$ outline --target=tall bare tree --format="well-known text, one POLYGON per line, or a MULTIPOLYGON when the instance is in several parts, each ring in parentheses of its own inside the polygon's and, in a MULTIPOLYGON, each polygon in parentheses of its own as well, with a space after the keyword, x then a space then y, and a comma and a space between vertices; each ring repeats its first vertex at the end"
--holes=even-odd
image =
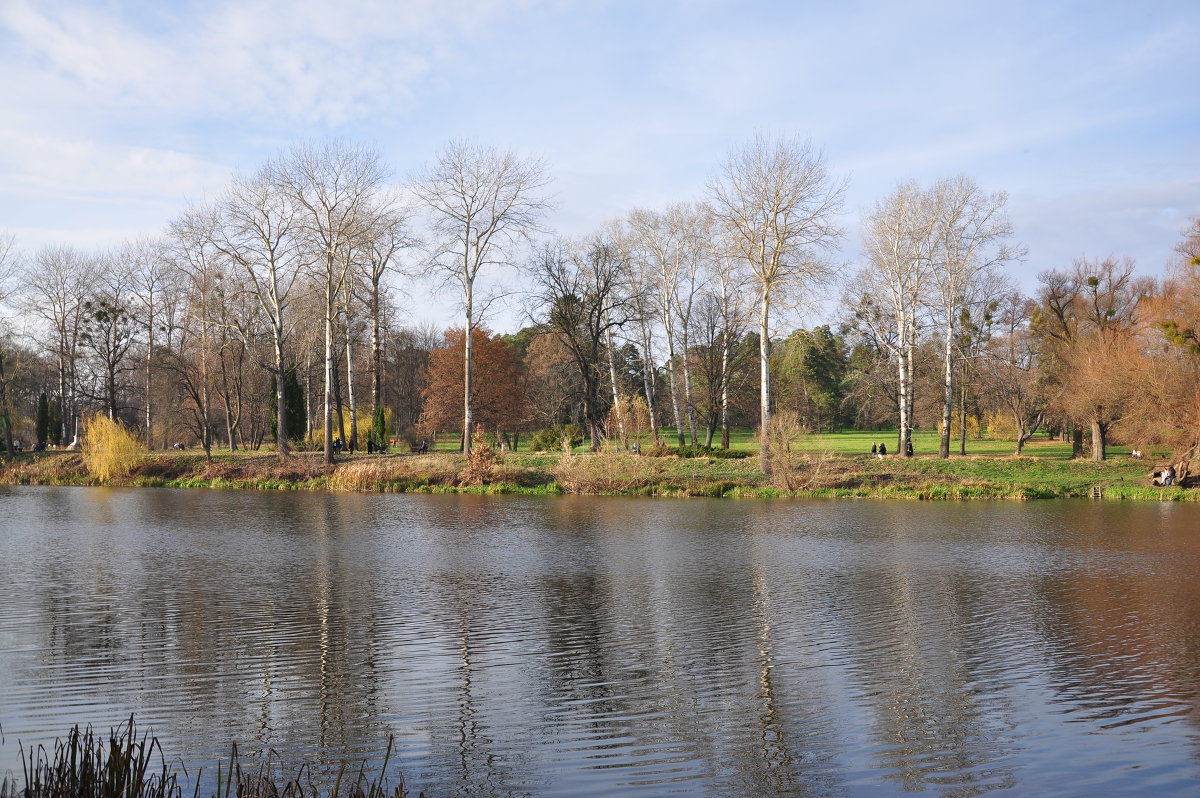
POLYGON ((709 250, 699 303, 703 344, 708 352, 710 394, 715 394, 719 413, 711 413, 707 425, 705 447, 711 447, 718 419, 722 434, 721 447, 728 449, 730 442, 730 392, 733 374, 735 349, 746 329, 752 309, 747 299, 751 283, 751 276, 738 258, 731 257, 731 250, 715 235, 707 244, 709 250))
POLYGON ((178 272, 165 256, 163 243, 150 239, 141 239, 124 245, 117 256, 127 264, 131 274, 133 291, 139 308, 141 325, 143 329, 145 350, 143 364, 144 395, 143 400, 143 434, 146 447, 153 450, 154 394, 156 351, 156 333, 167 304, 167 295, 171 290, 178 272))
POLYGON ((910 447, 913 422, 915 367, 915 357, 923 316, 923 303, 938 251, 940 210, 933 201, 937 197, 921 190, 915 181, 907 181, 875 205, 863 223, 864 247, 868 262, 855 283, 865 298, 857 314, 859 322, 870 329, 872 337, 892 355, 897 371, 899 426, 898 452, 906 455, 910 447))
POLYGON ((48 324, 49 339, 44 344, 55 361, 60 412, 61 439, 77 445, 79 429, 78 370, 80 336, 85 312, 84 305, 97 267, 95 258, 68 247, 49 247, 41 250, 33 258, 24 281, 32 290, 31 302, 35 314, 48 324))
POLYGON ((726 232, 726 241, 747 264, 756 279, 758 292, 760 349, 760 466, 765 473, 770 470, 769 436, 771 412, 770 381, 770 317, 773 306, 790 292, 804 289, 825 278, 830 273, 825 257, 842 235, 836 219, 841 209, 846 183, 829 177, 822 154, 813 149, 810 142, 794 137, 776 139, 760 133, 744 146, 733 149, 708 187, 714 215, 726 232))
POLYGON ((677 286, 684 257, 684 230, 669 213, 638 209, 629 214, 628 223, 637 235, 637 254, 644 265, 643 270, 651 275, 654 282, 654 291, 646 296, 652 302, 664 335, 669 389, 678 446, 685 446, 684 405, 678 372, 679 360, 676 342, 677 328, 675 322, 678 295, 677 286))
POLYGON ((986 194, 968 177, 960 176, 952 179, 938 181, 929 192, 931 211, 936 212, 937 250, 931 274, 937 288, 936 307, 943 329, 942 371, 944 392, 939 457, 949 458, 952 413, 955 397, 955 354, 959 322, 973 295, 980 295, 977 289, 992 272, 1007 262, 1021 256, 1022 251, 1009 245, 1007 239, 1014 234, 1006 212, 1007 195, 1002 192, 986 194))
POLYGON ((550 205, 544 191, 549 181, 546 167, 540 160, 520 157, 513 152, 452 140, 414 185, 414 191, 431 212, 431 226, 436 240, 430 263, 450 283, 457 283, 461 290, 465 330, 463 451, 469 451, 472 433, 472 331, 479 322, 481 308, 477 307, 476 280, 482 269, 511 263, 515 245, 539 229, 540 220, 550 205))
POLYGON ((325 337, 324 458, 327 465, 333 462, 334 339, 339 297, 345 289, 355 239, 369 226, 376 199, 387 174, 379 153, 375 150, 338 141, 300 145, 269 165, 272 180, 290 199, 297 211, 296 222, 311 253, 311 260, 321 281, 325 304, 325 337))
POLYGON ((233 263, 246 276, 248 289, 252 294, 271 334, 273 361, 269 367, 276 377, 276 432, 278 451, 280 458, 290 458, 286 421, 285 384, 288 365, 284 349, 293 323, 289 311, 293 290, 302 271, 303 255, 297 235, 296 210, 293 199, 278 190, 270 171, 263 169, 253 176, 236 178, 213 212, 212 222, 199 227, 208 237, 208 243, 233 263))
POLYGON ((372 382, 371 386, 372 408, 381 407, 383 402, 382 387, 383 382, 384 348, 383 324, 389 286, 386 275, 398 273, 400 266, 398 259, 403 251, 418 246, 419 242, 409 228, 409 212, 394 202, 371 215, 372 224, 365 234, 361 264, 361 282, 366 298, 370 320, 372 382))
MULTIPOLYGON (((6 459, 10 462, 16 457, 12 432, 12 413, 8 385, 8 379, 5 369, 5 348, 0 346, 0 424, 3 428, 6 459)), ((10 234, 0 234, 0 306, 4 303, 14 290, 13 279, 16 273, 16 256, 15 237, 10 234)))

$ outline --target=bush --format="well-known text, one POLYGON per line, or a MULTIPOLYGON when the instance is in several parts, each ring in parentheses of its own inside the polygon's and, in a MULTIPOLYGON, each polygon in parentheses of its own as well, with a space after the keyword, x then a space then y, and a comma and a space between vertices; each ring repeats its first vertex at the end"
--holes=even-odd
POLYGON ((986 415, 987 438, 992 440, 1007 441, 1016 441, 1018 433, 1015 423, 1011 415, 997 412, 991 412, 986 415))
POLYGON ((573 424, 565 424, 541 430, 536 433, 531 443, 531 450, 545 452, 573 448, 581 444, 583 440, 583 432, 573 424))
POLYGON ((477 430, 472 437, 471 449, 468 454, 466 467, 460 476, 460 485, 482 485, 492 481, 497 458, 496 452, 488 442, 484 432, 477 430))
POLYGON ((143 459, 143 450, 135 436, 121 424, 99 412, 84 421, 84 439, 82 443, 82 458, 90 474, 102 482, 128 475, 143 459))
POLYGON ((673 447, 657 447, 648 452, 653 456, 666 456, 673 455, 683 458, 708 457, 716 459, 741 459, 748 458, 752 453, 747 450, 735 450, 707 447, 697 445, 693 446, 673 447))

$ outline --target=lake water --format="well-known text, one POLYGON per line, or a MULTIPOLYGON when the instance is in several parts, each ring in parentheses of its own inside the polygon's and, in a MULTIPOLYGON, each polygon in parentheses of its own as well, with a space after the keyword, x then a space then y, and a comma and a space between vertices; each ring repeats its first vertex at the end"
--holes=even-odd
POLYGON ((131 715, 159 736, 168 755, 191 766, 214 762, 237 740, 243 752, 272 747, 290 762, 376 761, 395 734, 394 767, 427 795, 979 795, 1196 795, 1200 789, 1200 506, 1077 502, 959 504, 311 494, 75 488, 0 488, 0 769, 20 770, 16 742, 48 742, 82 722, 107 730, 131 715))

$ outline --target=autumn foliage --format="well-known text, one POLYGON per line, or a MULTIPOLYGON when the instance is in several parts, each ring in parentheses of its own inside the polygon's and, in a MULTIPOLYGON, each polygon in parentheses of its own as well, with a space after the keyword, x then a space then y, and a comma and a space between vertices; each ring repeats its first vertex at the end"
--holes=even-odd
MULTIPOLYGON (((481 429, 504 431, 519 429, 526 416, 526 400, 522 370, 519 360, 502 338, 477 327, 473 332, 473 405, 474 425, 481 429)), ((426 387, 423 392, 424 406, 420 426, 429 433, 440 431, 461 430, 464 412, 464 331, 460 328, 453 328, 445 333, 445 345, 430 352, 426 387)))

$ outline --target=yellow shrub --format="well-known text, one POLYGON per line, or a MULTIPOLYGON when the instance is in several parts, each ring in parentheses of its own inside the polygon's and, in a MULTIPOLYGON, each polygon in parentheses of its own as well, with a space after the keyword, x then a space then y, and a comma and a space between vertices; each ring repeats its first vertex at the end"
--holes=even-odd
POLYGON ((991 412, 986 415, 987 437, 992 440, 1015 441, 1018 434, 1016 426, 1010 414, 995 412, 991 412))
MULTIPOLYGON (((358 434, 355 447, 358 450, 365 450, 373 421, 373 412, 369 405, 360 405, 357 409, 357 430, 358 434)), ((324 443, 324 425, 313 425, 311 441, 318 444, 324 443)), ((342 410, 342 420, 346 435, 350 436, 351 424, 351 414, 348 407, 344 406, 342 410)), ((339 429, 336 407, 333 413, 333 439, 339 438, 339 429)), ((385 408, 386 429, 391 429, 392 417, 392 412, 390 408, 385 408)))
MULTIPOLYGON (((966 418, 966 425, 968 437, 975 440, 981 439, 981 430, 980 419, 976 415, 969 414, 966 418)), ((951 425, 951 438, 954 439, 960 434, 961 426, 961 414, 956 410, 952 412, 951 425)), ((942 425, 939 420, 938 427, 940 433, 942 425)))
POLYGON ((102 482, 128 475, 142 460, 143 450, 135 435, 118 422, 111 420, 102 413, 97 413, 84 421, 84 437, 82 443, 82 456, 89 473, 102 482))

